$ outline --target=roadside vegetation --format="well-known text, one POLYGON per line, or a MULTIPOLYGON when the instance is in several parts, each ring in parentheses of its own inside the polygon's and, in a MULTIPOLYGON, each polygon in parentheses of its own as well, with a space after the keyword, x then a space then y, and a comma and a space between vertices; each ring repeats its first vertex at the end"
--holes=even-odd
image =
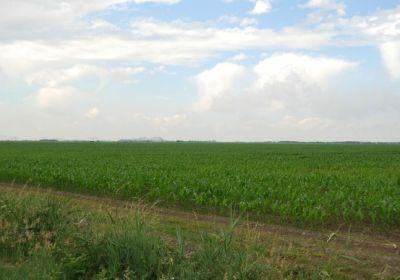
POLYGON ((277 279, 396 279, 400 278, 399 232, 377 234, 353 233, 351 228, 334 231, 307 231, 283 226, 279 227, 248 222, 243 218, 239 219, 197 215, 174 211, 162 213, 162 209, 142 203, 131 204, 120 201, 26 188, 0 186, 0 279, 277 279))
POLYGON ((237 242, 234 233, 234 224, 227 230, 214 235, 204 232, 200 234, 200 241, 188 247, 178 231, 174 238, 165 238, 155 231, 151 221, 139 212, 130 217, 118 218, 110 214, 106 216, 97 216, 71 205, 64 199, 56 199, 48 197, 17 196, 8 194, 0 196, 0 260, 3 260, 3 267, 0 262, 0 279, 265 279, 268 272, 268 266, 262 263, 262 259, 255 249, 247 248, 237 242))

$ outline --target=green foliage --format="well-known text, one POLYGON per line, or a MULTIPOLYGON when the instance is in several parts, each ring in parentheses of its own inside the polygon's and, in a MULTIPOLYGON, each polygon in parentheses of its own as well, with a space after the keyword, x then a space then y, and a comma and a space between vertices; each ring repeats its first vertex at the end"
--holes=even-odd
MULTIPOLYGON (((33 198, 26 196, 15 197, 11 195, 0 195, 0 207, 2 210, 0 213, 0 256, 4 257, 10 260, 19 261, 29 260, 30 261, 18 269, 18 273, 22 273, 32 270, 36 262, 63 263, 63 267, 42 266, 43 269, 36 269, 39 274, 49 274, 48 279, 58 278, 57 275, 61 274, 66 275, 69 280, 86 274, 86 270, 87 260, 90 254, 88 249, 94 241, 93 235, 80 225, 80 213, 70 208, 67 200, 56 200, 48 197, 40 198, 33 198)), ((47 279, 38 277, 38 279, 47 279)))
POLYGON ((168 258, 168 253, 160 239, 155 236, 139 216, 136 216, 134 221, 124 221, 114 225, 111 230, 104 235, 98 246, 101 266, 108 272, 107 276, 112 279, 123 279, 125 274, 129 274, 131 278, 138 279, 160 279, 163 269, 163 264, 168 258))
POLYGON ((277 144, 252 144, 144 143, 30 143, 2 142, 0 146, 0 180, 6 182, 26 183, 100 195, 110 195, 121 198, 144 198, 150 201, 161 201, 166 204, 178 204, 185 207, 196 207, 226 212, 231 207, 252 213, 259 218, 278 217, 281 221, 300 224, 323 225, 342 223, 366 223, 387 227, 398 227, 400 223, 400 145, 339 145, 295 144, 291 145, 277 144))
POLYGON ((207 233, 203 233, 199 247, 190 258, 185 261, 181 262, 180 279, 260 279, 268 271, 267 266, 260 263, 257 259, 257 254, 244 254, 242 249, 235 243, 234 230, 234 224, 229 231, 221 231, 219 235, 213 236, 207 233))
POLYGON ((56 250, 71 232, 71 225, 72 221, 68 209, 64 208, 65 203, 62 201, 48 199, 32 200, 26 197, 22 197, 18 199, 12 199, 6 196, 0 196, 0 227, 1 231, 0 236, 0 251, 1 255, 13 258, 26 257, 35 252, 39 252, 43 250, 56 250))
POLYGON ((0 280, 19 280, 23 279, 36 280, 49 280, 58 279, 62 278, 62 274, 60 265, 56 263, 53 257, 44 253, 39 253, 37 252, 31 256, 29 260, 17 265, 11 265, 7 267, 2 267, 0 262, 0 280))
POLYGON ((135 217, 115 220, 102 231, 98 231, 95 225, 81 219, 88 216, 79 210, 70 211, 67 201, 45 198, 41 199, 25 197, 16 199, 12 196, 2 195, 0 201, 1 208, 6 210, 0 215, 0 260, 4 258, 15 261, 15 267, 3 268, 0 262, 0 280, 3 275, 7 279, 264 279, 268 269, 257 255, 235 242, 233 226, 228 232, 222 231, 220 235, 214 236, 204 233, 202 240, 196 249, 188 250, 184 248, 182 239, 178 236, 178 246, 167 245, 139 212, 135 217), (27 227, 27 221, 35 221, 32 227, 30 222, 27 227), (51 231, 51 239, 47 236, 51 231))

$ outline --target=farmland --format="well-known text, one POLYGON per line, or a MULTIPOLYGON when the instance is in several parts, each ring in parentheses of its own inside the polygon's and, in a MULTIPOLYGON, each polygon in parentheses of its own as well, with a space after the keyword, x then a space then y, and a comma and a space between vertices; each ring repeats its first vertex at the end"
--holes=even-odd
POLYGON ((265 221, 272 219, 279 222, 302 225, 325 226, 340 224, 369 224, 383 227, 400 228, 400 145, 342 144, 271 144, 143 143, 77 143, 1 142, 0 147, 0 181, 49 187, 64 190, 127 199, 143 199, 150 202, 159 201, 162 205, 202 210, 228 214, 232 208, 248 213, 255 219, 265 221))

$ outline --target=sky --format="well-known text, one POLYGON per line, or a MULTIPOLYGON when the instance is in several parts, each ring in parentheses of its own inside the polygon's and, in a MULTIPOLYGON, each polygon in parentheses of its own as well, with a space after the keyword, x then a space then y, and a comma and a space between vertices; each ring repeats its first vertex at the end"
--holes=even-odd
POLYGON ((400 141, 400 3, 396 0, 116 0, 0 0, 0 140, 13 140, 53 138, 67 140, 113 140, 143 137, 160 137, 170 140, 266 141, 400 141))

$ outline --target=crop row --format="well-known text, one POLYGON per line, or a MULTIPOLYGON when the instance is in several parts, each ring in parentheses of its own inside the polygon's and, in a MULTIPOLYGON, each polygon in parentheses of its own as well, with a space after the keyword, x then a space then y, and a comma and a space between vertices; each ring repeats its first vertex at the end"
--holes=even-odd
POLYGON ((400 223, 400 145, 326 145, 230 144, 171 143, 153 144, 91 143, 19 143, 5 142, 0 144, 0 180, 6 182, 30 183, 89 193, 127 198, 142 198, 152 201, 159 200, 166 204, 211 209, 223 212, 233 207, 250 213, 260 218, 273 218, 292 223, 323 225, 335 223, 367 223, 376 225, 398 227, 400 223))

